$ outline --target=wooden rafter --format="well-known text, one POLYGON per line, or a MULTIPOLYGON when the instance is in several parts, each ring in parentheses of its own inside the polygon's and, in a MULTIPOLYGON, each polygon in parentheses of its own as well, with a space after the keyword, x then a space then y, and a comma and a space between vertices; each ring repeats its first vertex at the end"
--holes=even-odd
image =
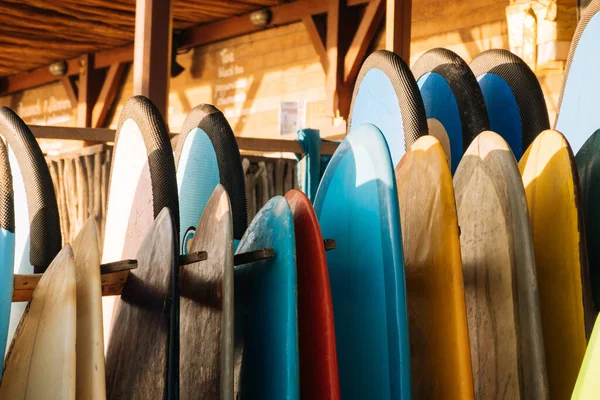
POLYGON ((384 0, 373 0, 366 6, 364 14, 344 59, 344 83, 349 84, 354 83, 367 51, 372 42, 383 19, 385 9, 384 0))
POLYGON ((328 57, 327 52, 323 38, 318 28, 313 15, 306 15, 302 17, 303 23, 313 46, 320 59, 320 61, 324 71, 327 72, 328 70, 328 57))
POLYGON ((73 81, 69 76, 64 76, 61 80, 65 89, 68 98, 71 104, 71 108, 76 108, 78 104, 77 90, 76 86, 73 81))
POLYGON ((342 83, 342 78, 340 68, 342 53, 340 38, 340 20, 345 4, 344 0, 330 0, 327 12, 327 24, 326 43, 327 59, 326 82, 327 104, 327 111, 330 116, 335 117, 339 111, 339 89, 342 83))
POLYGON ((126 70, 126 63, 118 63, 110 66, 108 70, 100 93, 92 111, 92 128, 99 128, 103 126, 106 120, 106 118, 110 109, 113 105, 116 98, 116 95, 126 70))
POLYGON ((77 112, 77 122, 78 126, 85 127, 91 126, 92 110, 94 104, 99 94, 102 77, 93 67, 93 54, 86 54, 80 57, 80 61, 79 82, 77 94, 78 99, 77 112))

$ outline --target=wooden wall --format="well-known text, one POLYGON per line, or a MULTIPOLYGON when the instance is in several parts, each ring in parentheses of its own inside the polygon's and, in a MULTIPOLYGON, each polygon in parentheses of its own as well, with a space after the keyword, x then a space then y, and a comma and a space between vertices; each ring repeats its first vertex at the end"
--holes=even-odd
MULTIPOLYGON (((345 132, 344 121, 334 121, 325 112, 325 74, 302 23, 296 23, 259 32, 193 49, 177 57, 177 61, 185 67, 185 71, 171 82, 171 88, 168 121, 171 130, 177 132, 190 108, 201 103, 212 103, 224 112, 237 135, 264 137, 279 137, 279 109, 281 101, 306 100, 307 126, 320 129, 325 136, 345 132)), ((490 48, 510 48, 507 19, 507 8, 523 0, 419 0, 413 2, 411 64, 426 50, 437 47, 446 47, 456 52, 468 62, 479 53, 490 48)), ((75 113, 63 109, 53 110, 48 104, 68 104, 67 96, 61 83, 55 83, 20 94, 0 98, 0 104, 10 106, 23 116, 26 122, 62 125, 75 125, 75 113)), ((556 109, 564 67, 564 61, 536 71, 545 93, 552 121, 556 109)), ((117 104, 109 116, 110 126, 115 127, 123 104, 132 95, 132 73, 131 68, 126 75, 124 84, 117 96, 117 104)), ((567 20, 568 29, 560 31, 560 41, 574 29, 576 15, 573 7, 563 5, 576 0, 559 0, 560 19, 567 20)), ((371 49, 384 48, 383 25, 371 49)))

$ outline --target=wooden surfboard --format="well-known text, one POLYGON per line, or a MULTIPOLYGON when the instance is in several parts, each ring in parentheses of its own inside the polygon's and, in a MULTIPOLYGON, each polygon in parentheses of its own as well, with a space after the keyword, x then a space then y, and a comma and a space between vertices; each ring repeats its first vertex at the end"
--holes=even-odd
POLYGON ((586 141, 576 155, 576 162, 578 171, 581 193, 581 203, 585 229, 587 258, 588 257, 590 284, 596 312, 600 309, 600 193, 600 130, 596 130, 586 141))
POLYGON ((549 387, 553 398, 567 398, 571 395, 586 348, 586 326, 590 328, 593 321, 585 248, 585 241, 579 195, 578 179, 573 154, 565 138, 558 131, 546 130, 538 136, 524 154, 519 164, 526 192, 530 216, 537 274, 549 387))
POLYGON ((190 252, 206 251, 208 257, 206 261, 183 266, 181 277, 180 322, 180 399, 233 399, 234 387, 233 365, 234 333, 233 250, 233 221, 228 194, 222 184, 217 184, 206 204, 191 243, 190 252))
POLYGON ((534 255, 525 193, 515 158, 508 145, 498 134, 487 131, 478 136, 467 149, 457 169, 453 179, 459 225, 465 294, 469 332, 475 398, 482 399, 508 398, 513 399, 544 399, 549 397, 546 374, 534 255))
POLYGON ((276 400, 280 399, 297 400, 300 396, 299 386, 296 265, 294 228, 291 211, 287 202, 282 196, 276 196, 267 202, 251 222, 238 247, 236 254, 270 248, 274 250, 274 257, 237 266, 234 271, 235 297, 235 398, 248 399, 276 400))
POLYGON ((428 135, 418 139, 403 157, 395 170, 401 218, 402 235, 407 294, 407 299, 411 347, 411 369, 414 397, 421 399, 474 399, 470 352, 458 226, 451 173, 444 151, 438 139, 428 135))
POLYGON ((81 230, 71 244, 73 250, 76 274, 77 315, 76 352, 76 398, 81 399, 105 399, 106 396, 102 309, 102 287, 100 273, 100 256, 96 225, 93 217, 89 217, 81 230))
POLYGON ((382 132, 388 145, 394 167, 398 163, 403 154, 418 137, 427 134, 427 120, 423 101, 416 82, 409 68, 397 54, 384 50, 379 50, 370 54, 361 67, 355 83, 348 122, 348 131, 350 132, 364 124, 373 124, 382 132))
POLYGON ((571 397, 572 400, 593 400, 597 399, 600 392, 600 320, 597 320, 594 328, 581 366, 573 393, 571 397))
POLYGON ((4 357, 1 356, 5 354, 6 350, 11 309, 13 289, 15 237, 14 208, 14 203, 11 170, 9 162, 7 149, 2 140, 0 138, 0 369, 3 367, 4 357))
MULTIPOLYGON (((176 398, 179 392, 178 382, 168 375, 178 371, 179 363, 175 366, 169 363, 171 342, 178 339, 178 335, 169 335, 170 327, 171 303, 177 300, 172 287, 177 284, 178 264, 177 236, 174 220, 169 209, 164 208, 149 229, 137 253, 138 267, 130 272, 116 310, 113 325, 113 330, 108 347, 106 359, 106 381, 107 399, 149 399, 176 398)), ((179 352, 176 359, 178 363, 179 352)))
POLYGON ((333 309, 327 263, 323 239, 316 215, 310 201, 306 195, 298 190, 291 190, 284 196, 291 208, 293 218, 296 243, 298 310, 298 331, 300 359, 300 390, 303 398, 318 399, 339 399, 340 395, 333 309))
MULTIPOLYGON (((135 96, 127 101, 121 114, 115 138, 114 155, 112 161, 107 206, 102 264, 127 259, 135 259, 138 249, 155 218, 163 207, 168 207, 174 214, 173 220, 178 232, 178 223, 179 213, 178 208, 177 185, 173 155, 168 131, 159 112, 149 100, 141 96, 135 96)), ((103 297, 104 343, 108 346, 115 301, 115 297, 103 297)))
POLYGON ((400 219, 393 163, 384 136, 374 125, 366 124, 350 132, 337 149, 329 163, 318 190, 314 205, 323 235, 336 240, 336 249, 327 252, 327 261, 333 302, 341 397, 345 399, 387 398, 407 400, 411 394, 410 354, 400 219))
POLYGON ((70 245, 66 245, 52 262, 33 291, 32 298, 15 333, 14 339, 7 353, 2 381, 0 385, 0 399, 75 399, 76 395, 76 269, 70 245))

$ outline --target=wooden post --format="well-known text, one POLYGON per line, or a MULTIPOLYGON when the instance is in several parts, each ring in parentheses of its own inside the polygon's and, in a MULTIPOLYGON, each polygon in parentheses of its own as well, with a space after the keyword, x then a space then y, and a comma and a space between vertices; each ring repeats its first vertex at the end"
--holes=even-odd
POLYGON ((411 24, 411 12, 412 0, 386 0, 386 26, 385 30, 386 36, 386 49, 400 55, 405 62, 410 65, 410 46, 411 24))
POLYGON ((144 95, 154 103, 167 122, 168 100, 171 58, 172 34, 172 0, 136 0, 134 56, 134 95, 144 95))
POLYGON ((77 125, 80 127, 91 127, 92 110, 98 95, 101 84, 101 78, 94 69, 94 58, 93 54, 85 54, 79 58, 79 85, 77 93, 78 104, 77 107, 77 125))

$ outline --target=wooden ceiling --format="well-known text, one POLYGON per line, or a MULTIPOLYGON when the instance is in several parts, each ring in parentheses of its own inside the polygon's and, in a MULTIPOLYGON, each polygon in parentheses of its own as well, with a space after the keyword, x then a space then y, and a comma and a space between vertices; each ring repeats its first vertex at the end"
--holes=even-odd
MULTIPOLYGON (((65 60, 85 53, 122 46, 134 42, 135 0, 0 0, 0 76, 8 76, 38 68, 59 60, 65 60)), ((266 7, 270 7, 287 2, 286 0, 173 0, 174 29, 182 29, 247 13, 266 7)))

